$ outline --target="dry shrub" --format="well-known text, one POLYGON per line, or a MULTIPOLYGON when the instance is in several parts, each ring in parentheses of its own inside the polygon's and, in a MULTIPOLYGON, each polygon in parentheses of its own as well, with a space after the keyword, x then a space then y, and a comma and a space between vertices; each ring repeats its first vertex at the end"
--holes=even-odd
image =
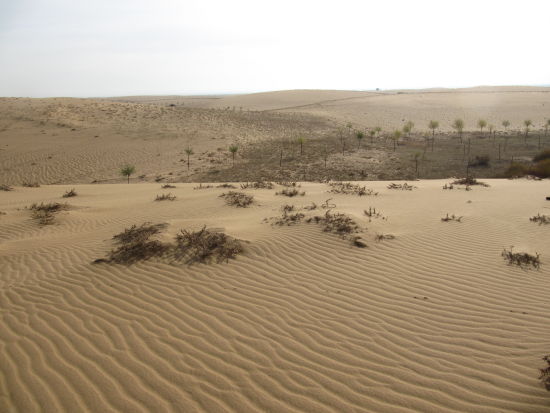
POLYGON ((529 171, 527 166, 524 165, 520 163, 514 162, 510 164, 510 165, 504 172, 503 176, 510 179, 522 177, 528 174, 529 171))
POLYGON ((542 161, 548 159, 550 159, 550 149, 546 149, 537 154, 533 159, 533 162, 537 162, 542 161))
POLYGON ((444 190, 450 190, 454 189, 454 188, 453 184, 448 184, 446 183, 443 187, 444 190))
POLYGON ((64 198, 74 197, 77 196, 77 193, 74 188, 70 190, 65 192, 62 196, 64 198))
POLYGON ((40 187, 40 184, 39 184, 35 182, 23 182, 22 185, 24 187, 35 188, 40 187))
POLYGON ((238 254, 243 252, 243 248, 240 242, 237 240, 229 238, 226 234, 217 232, 212 232, 203 227, 200 231, 192 231, 182 230, 176 237, 176 241, 175 254, 178 259, 182 259, 189 264, 196 262, 207 262, 214 258, 218 262, 227 261, 233 258, 238 254))
MULTIPOLYGON (((132 264, 136 262, 146 260, 166 254, 170 249, 170 245, 156 240, 150 240, 151 237, 159 233, 166 228, 167 224, 160 224, 142 223, 139 227, 135 225, 114 236, 113 241, 119 246, 111 251, 109 255, 108 262, 113 262, 121 264, 132 264)), ((106 260, 96 260, 97 263, 106 260)))
POLYGON ((234 185, 226 183, 225 183, 218 185, 217 188, 222 188, 234 189, 238 188, 234 185))
POLYGON ((382 241, 387 240, 391 240, 395 239, 395 236, 391 234, 376 234, 375 239, 375 240, 379 242, 382 241))
POLYGON ((172 189, 177 187, 173 185, 167 183, 167 184, 162 185, 161 188, 164 189, 172 189))
POLYGON ((0 190, 3 191, 12 191, 13 189, 12 187, 6 184, 1 184, 0 186, 0 190))
POLYGON ((284 188, 284 189, 278 192, 276 192, 276 195, 281 195, 289 197, 300 196, 304 196, 305 194, 305 192, 301 192, 294 188, 290 189, 291 188, 284 188))
POLYGON ((240 192, 232 191, 227 192, 229 193, 224 193, 219 196, 224 198, 227 205, 239 207, 246 207, 253 203, 253 196, 240 192))
POLYGON ((462 216, 458 217, 453 214, 450 217, 448 213, 447 212, 446 217, 441 218, 441 221, 446 222, 454 221, 457 222, 461 222, 462 216))
POLYGON ((516 265, 524 269, 527 269, 532 267, 538 270, 541 264, 540 259, 540 254, 533 255, 528 253, 517 253, 513 252, 513 247, 510 247, 510 250, 504 249, 502 253, 503 258, 507 261, 509 265, 516 265))
POLYGON ((360 231, 360 227, 358 225, 353 219, 346 215, 342 213, 332 213, 329 209, 324 216, 315 216, 307 219, 306 222, 311 223, 311 222, 321 224, 324 232, 330 232, 335 233, 345 238, 348 234, 356 233, 360 231))
POLYGON ((540 225, 546 224, 550 224, 550 216, 546 215, 540 215, 540 213, 537 214, 537 215, 530 218, 531 223, 532 222, 536 222, 540 225))
POLYGON ((316 203, 314 202, 311 203, 311 204, 304 207, 305 210, 310 210, 308 211, 315 210, 318 208, 318 207, 316 203))
POLYGON ((369 246, 363 240, 361 236, 353 236, 350 241, 351 241, 352 245, 357 247, 360 248, 365 248, 369 246))
POLYGON ((374 218, 382 218, 383 220, 387 220, 387 218, 382 215, 379 211, 376 211, 376 208, 370 207, 368 208, 370 209, 364 211, 365 216, 369 217, 369 219, 374 218))
POLYGON ((550 178, 550 159, 545 159, 536 163, 530 170, 530 174, 539 178, 550 178))
POLYGON ((155 199, 155 201, 163 201, 167 200, 170 201, 174 201, 176 198, 176 196, 170 193, 167 194, 157 195, 155 199))
POLYGON ((550 355, 547 355, 542 358, 547 364, 546 368, 540 369, 540 374, 539 379, 546 389, 548 391, 550 391, 550 355))
POLYGON ((286 213, 294 211, 295 209, 294 205, 290 205, 286 204, 286 205, 281 206, 281 211, 284 213, 286 213))
POLYGON ((289 187, 301 187, 301 185, 296 182, 280 181, 276 183, 282 186, 289 187))
POLYGON ((207 189, 213 188, 213 186, 211 185, 202 185, 202 183, 200 183, 199 186, 197 186, 193 188, 194 190, 207 189))
POLYGON ((54 203, 42 203, 38 204, 34 203, 27 208, 31 211, 31 215, 33 219, 37 220, 40 225, 48 225, 53 224, 55 218, 55 214, 60 211, 69 209, 69 206, 65 203, 66 204, 54 203))
POLYGON ((407 183, 402 184, 398 184, 392 183, 387 186, 388 189, 407 190, 411 190, 417 188, 417 187, 412 185, 408 185, 407 183))
POLYGON ((364 186, 361 186, 357 184, 353 184, 349 182, 331 182, 327 184, 333 188, 327 192, 341 194, 349 194, 361 196, 377 196, 378 192, 373 191, 372 189, 368 189, 364 186))
POLYGON ((240 185, 241 189, 273 189, 274 185, 272 182, 256 181, 258 182, 250 182, 244 183, 240 185))
POLYGON ((472 186, 477 185, 485 187, 490 187, 487 183, 479 181, 476 179, 472 177, 467 177, 463 178, 460 178, 452 182, 452 184, 457 185, 461 185, 472 186))

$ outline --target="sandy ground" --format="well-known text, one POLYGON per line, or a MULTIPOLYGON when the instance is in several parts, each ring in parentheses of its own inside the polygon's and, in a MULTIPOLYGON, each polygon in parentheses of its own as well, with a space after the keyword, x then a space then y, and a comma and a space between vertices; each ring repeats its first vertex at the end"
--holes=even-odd
POLYGON ((239 209, 225 205, 218 189, 192 190, 193 184, 179 184, 169 191, 178 196, 174 202, 153 202, 155 195, 166 192, 157 184, 54 185, 0 192, 0 273, 0 411, 5 412, 162 412, 281 411, 320 412, 550 412, 550 396, 537 381, 542 356, 549 353, 550 326, 550 231, 528 220, 532 215, 550 213, 548 181, 488 181, 490 188, 443 190, 441 181, 417 181, 415 191, 388 190, 384 181, 366 184, 381 193, 376 197, 329 194, 327 184, 303 183, 305 196, 291 199, 274 195, 276 190, 246 190, 256 198, 254 206, 239 209), (133 265, 90 264, 110 251, 112 235, 143 221, 168 222, 167 237, 184 228, 223 228, 227 234, 246 241, 244 254, 226 264, 176 265, 154 260, 133 265), (305 223, 290 227, 272 227, 262 219, 280 215, 280 205, 290 203, 298 207, 328 199, 363 226, 368 249, 355 248, 335 235, 322 232, 318 225, 305 223), (40 227, 24 207, 34 202, 62 202, 63 191, 74 187, 79 195, 68 200, 72 209, 58 214, 55 225, 40 227), (506 265, 500 251, 513 245, 515 250, 541 254, 541 270, 524 270, 506 265), (362 210, 375 206, 386 218, 368 220, 362 210), (463 216, 462 223, 440 221, 446 213, 463 216), (393 234, 397 238, 376 243, 376 233, 393 234))

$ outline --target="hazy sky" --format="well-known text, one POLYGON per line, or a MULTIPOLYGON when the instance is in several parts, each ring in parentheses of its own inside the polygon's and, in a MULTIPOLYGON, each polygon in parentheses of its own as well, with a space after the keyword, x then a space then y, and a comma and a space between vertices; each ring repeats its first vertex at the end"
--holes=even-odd
POLYGON ((550 0, 454 0, 299 1, 185 0, 0 0, 0 96, 111 96, 118 95, 227 93, 293 89, 348 89, 361 90, 379 88, 455 87, 481 85, 550 84, 550 63, 549 32, 550 0))

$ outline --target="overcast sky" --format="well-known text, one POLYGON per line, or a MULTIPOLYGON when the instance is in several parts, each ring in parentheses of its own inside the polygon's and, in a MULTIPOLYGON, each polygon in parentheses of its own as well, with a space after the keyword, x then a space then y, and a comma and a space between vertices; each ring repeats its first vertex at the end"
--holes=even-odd
POLYGON ((341 89, 364 90, 383 88, 459 87, 481 85, 527 85, 550 84, 550 63, 549 32, 550 0, 455 0, 300 1, 186 0, 0 0, 0 96, 109 96, 155 94, 217 94, 292 89, 341 89))

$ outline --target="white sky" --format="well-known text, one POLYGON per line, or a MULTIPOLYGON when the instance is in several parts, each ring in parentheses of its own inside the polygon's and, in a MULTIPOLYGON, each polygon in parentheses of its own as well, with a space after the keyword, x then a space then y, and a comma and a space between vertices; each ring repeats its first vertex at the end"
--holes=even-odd
POLYGON ((294 1, 210 0, 0 0, 0 96, 112 96, 119 95, 231 93, 291 89, 350 89, 446 87, 485 85, 550 84, 550 0, 455 0, 373 0, 294 1))

